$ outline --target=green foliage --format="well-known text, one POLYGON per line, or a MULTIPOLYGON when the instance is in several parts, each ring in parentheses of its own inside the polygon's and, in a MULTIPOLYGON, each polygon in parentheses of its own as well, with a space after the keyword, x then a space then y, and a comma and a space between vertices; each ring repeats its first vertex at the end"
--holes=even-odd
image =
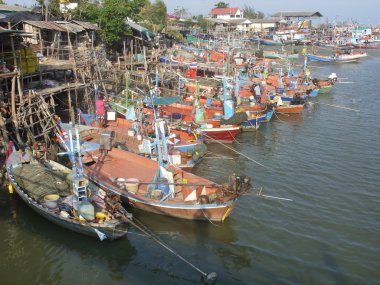
POLYGON ((6 4, 5 1, 1 0, 0 0, 0 4, 6 4))
POLYGON ((202 30, 207 31, 212 25, 212 23, 206 18, 202 15, 198 15, 196 18, 197 22, 199 26, 202 30))
POLYGON ((102 33, 103 37, 107 44, 112 44, 118 41, 123 37, 129 33, 129 28, 125 25, 125 21, 128 17, 134 20, 139 20, 139 13, 142 7, 148 3, 148 0, 104 0, 102 8, 98 10, 96 9, 93 11, 94 15, 92 16, 97 16, 99 21, 100 26, 102 29, 102 33))
POLYGON ((229 7, 229 3, 226 3, 221 1, 217 3, 214 5, 216 8, 228 8, 229 7))
POLYGON ((165 4, 162 0, 157 0, 155 3, 151 4, 148 2, 141 10, 140 15, 139 15, 141 19, 143 19, 146 24, 145 26, 148 27, 152 27, 150 28, 154 31, 164 31, 167 26, 167 8, 165 4))
MULTIPOLYGON (((59 2, 59 0, 49 0, 48 3, 48 20, 59 20, 63 19, 63 15, 60 11, 59 2)), ((39 5, 44 7, 45 10, 45 1, 43 0, 37 0, 37 2, 39 5)))
POLYGON ((185 40, 181 33, 175 30, 168 30, 167 33, 167 35, 175 39, 180 42, 184 42, 185 40))
POLYGON ((265 15, 264 14, 263 12, 259 11, 255 11, 254 7, 245 5, 244 10, 243 8, 244 13, 244 17, 248 19, 263 19, 265 15))

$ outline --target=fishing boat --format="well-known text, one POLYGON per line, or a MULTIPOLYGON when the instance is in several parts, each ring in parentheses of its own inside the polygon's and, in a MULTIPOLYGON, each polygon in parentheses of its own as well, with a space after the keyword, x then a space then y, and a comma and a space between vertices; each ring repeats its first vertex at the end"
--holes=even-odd
POLYGON ((352 46, 356 49, 379 49, 379 46, 375 44, 365 43, 361 44, 352 44, 352 46))
POLYGON ((72 170, 56 162, 42 158, 38 158, 33 153, 41 153, 26 149, 24 152, 20 150, 13 150, 7 160, 7 171, 12 187, 25 203, 40 215, 50 221, 62 227, 75 232, 86 235, 99 238, 101 240, 114 240, 122 237, 126 235, 128 227, 127 223, 122 219, 117 209, 122 206, 119 203, 119 196, 110 191, 102 190, 95 186, 86 179, 82 178, 75 182, 72 170), (85 193, 87 196, 80 196, 85 193), (73 190, 77 186, 77 191, 73 190))
POLYGON ((273 116, 273 115, 275 112, 274 108, 270 108, 272 109, 268 109, 265 114, 265 116, 263 120, 263 122, 270 122, 273 116))
POLYGON ((263 55, 265 58, 274 59, 298 59, 299 57, 299 53, 290 53, 283 51, 264 51, 263 55))
MULTIPOLYGON (((103 189, 112 191, 126 198, 133 207, 149 212, 179 218, 195 220, 206 220, 222 222, 230 215, 239 198, 250 187, 250 178, 233 174, 229 185, 220 185, 206 179, 180 169, 169 164, 165 164, 164 160, 160 155, 155 161, 124 150, 109 147, 85 153, 83 158, 85 175, 98 186, 103 189)), ((112 142, 105 145, 111 146, 112 142)))
POLYGON ((343 53, 339 53, 331 55, 325 55, 305 54, 305 56, 311 61, 328 62, 345 63, 352 62, 356 62, 360 59, 367 56, 367 53, 358 51, 359 52, 343 53))
MULTIPOLYGON (((81 131, 81 136, 83 140, 99 144, 103 134, 114 132, 114 146, 142 155, 152 158, 152 151, 150 146, 154 143, 154 139, 146 134, 147 135, 142 135, 141 129, 133 125, 133 122, 122 118, 117 118, 117 120, 113 122, 108 122, 106 126, 102 128, 86 128, 81 131)), ((171 128, 166 131, 170 132, 167 141, 170 146, 169 155, 169 162, 182 169, 190 172, 196 165, 200 163, 207 152, 207 147, 202 141, 197 139, 193 134, 189 134, 184 131, 171 128)))
POLYGON ((335 61, 339 63, 352 62, 357 62, 358 60, 362 58, 367 57, 367 53, 359 51, 355 51, 357 52, 352 52, 348 54, 337 54, 335 57, 335 61))
POLYGON ((319 88, 319 93, 322 94, 326 94, 330 93, 334 84, 334 83, 332 80, 328 79, 313 79, 313 84, 319 88))
POLYGON ((251 112, 247 111, 248 119, 247 121, 242 123, 241 125, 242 127, 242 131, 253 131, 258 130, 261 124, 267 118, 268 120, 266 113, 264 113, 258 114, 257 112, 253 111, 251 112))
POLYGON ((304 104, 283 104, 283 105, 275 107, 275 112, 279 114, 298 114, 303 112, 304 108, 304 104))
POLYGON ((323 55, 309 54, 305 54, 308 60, 312 61, 325 62, 335 62, 334 56, 330 55, 323 55))
POLYGON ((222 125, 218 127, 215 127, 211 124, 205 124, 199 128, 199 132, 203 135, 205 142, 210 143, 232 143, 234 142, 236 137, 240 132, 240 126, 232 125, 222 125))

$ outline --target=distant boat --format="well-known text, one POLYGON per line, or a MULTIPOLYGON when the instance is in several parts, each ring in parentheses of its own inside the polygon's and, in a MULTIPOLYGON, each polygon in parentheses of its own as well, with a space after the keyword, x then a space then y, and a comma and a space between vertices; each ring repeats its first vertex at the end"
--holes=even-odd
POLYGON ((264 51, 263 56, 265 57, 263 58, 276 59, 295 59, 299 58, 299 53, 289 53, 285 52, 269 51, 264 51))
POLYGON ((327 62, 334 62, 335 60, 333 56, 329 55, 321 55, 309 54, 305 54, 305 55, 308 59, 308 60, 312 61, 327 62))
POLYGON ((351 52, 353 53, 346 54, 326 55, 324 55, 306 54, 306 56, 310 61, 329 62, 345 63, 350 62, 356 62, 361 58, 365 57, 368 55, 364 52, 351 52))
POLYGON ((352 44, 352 46, 356 49, 378 49, 380 48, 379 45, 366 43, 362 43, 364 44, 352 44))
POLYGON ((313 84, 317 86, 319 89, 319 93, 321 94, 325 94, 330 93, 335 82, 329 79, 324 79, 326 80, 320 79, 313 79, 313 84))
MULTIPOLYGON (((50 160, 38 160, 32 156, 31 152, 27 150, 24 154, 20 151, 14 150, 7 159, 7 170, 10 181, 14 189, 24 202, 40 215, 50 221, 66 229, 82 234, 103 239, 113 240, 125 236, 128 228, 128 224, 120 218, 118 214, 108 210, 110 198, 107 191, 91 189, 91 185, 88 186, 91 191, 91 196, 76 204, 73 192, 73 174, 72 170, 60 164, 50 160)), ((80 186, 87 185, 88 181, 86 179, 80 181, 80 186)), ((111 195, 117 198, 112 192, 111 195)), ((114 201, 117 203, 118 199, 114 201)))

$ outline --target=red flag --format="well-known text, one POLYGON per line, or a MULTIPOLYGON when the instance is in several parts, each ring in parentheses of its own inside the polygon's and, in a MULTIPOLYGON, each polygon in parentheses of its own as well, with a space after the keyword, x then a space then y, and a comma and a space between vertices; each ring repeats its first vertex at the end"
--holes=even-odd
POLYGON ((260 102, 262 104, 267 102, 267 98, 266 98, 268 90, 266 86, 264 86, 263 89, 263 91, 261 95, 260 102))

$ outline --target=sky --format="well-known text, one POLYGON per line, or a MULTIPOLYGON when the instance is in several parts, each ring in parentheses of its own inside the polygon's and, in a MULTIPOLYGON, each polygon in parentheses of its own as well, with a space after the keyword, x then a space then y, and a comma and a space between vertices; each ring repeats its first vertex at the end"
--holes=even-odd
MULTIPOLYGON (((265 15, 269 15, 283 11, 318 11, 325 17, 314 20, 314 23, 324 22, 328 21, 333 23, 334 19, 338 22, 349 21, 354 21, 367 25, 371 24, 380 25, 380 0, 302 0, 225 0, 221 2, 228 3, 230 7, 237 7, 243 9, 245 6, 252 7, 257 11, 262 11, 265 15)), ((211 10, 219 0, 164 0, 169 14, 173 13, 174 9, 178 7, 182 7, 188 10, 191 15, 208 15, 211 10)), ((16 3, 21 5, 32 6, 37 2, 33 0, 4 0, 7 4, 11 5, 16 3)), ((75 3, 75 0, 70 1, 75 3)), ((150 1, 155 3, 155 0, 150 1)))

